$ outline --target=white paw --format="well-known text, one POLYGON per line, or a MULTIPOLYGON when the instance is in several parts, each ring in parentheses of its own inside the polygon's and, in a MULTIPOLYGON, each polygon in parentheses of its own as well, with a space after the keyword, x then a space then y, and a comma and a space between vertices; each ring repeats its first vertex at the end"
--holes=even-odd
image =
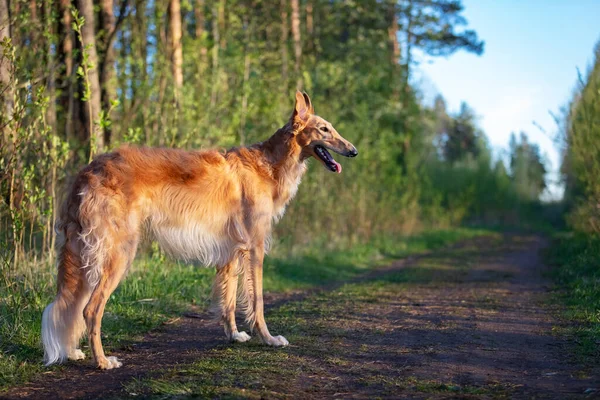
POLYGON ((102 369, 113 369, 118 368, 122 366, 122 364, 116 357, 112 356, 108 357, 107 356, 108 365, 104 368, 102 369))
POLYGON ((70 360, 74 360, 76 361, 85 359, 85 354, 79 349, 73 349, 68 355, 68 359, 70 360))
POLYGON ((116 357, 112 356, 111 357, 107 357, 107 358, 109 362, 109 367, 108 369, 118 368, 122 366, 122 364, 116 357))
POLYGON ((236 342, 242 343, 247 341, 251 339, 251 336, 246 333, 247 332, 241 331, 243 332, 234 332, 231 337, 231 341, 236 342))
POLYGON ((265 343, 268 345, 276 347, 281 347, 288 346, 289 344, 288 340, 284 337, 280 335, 274 337, 270 337, 265 343))

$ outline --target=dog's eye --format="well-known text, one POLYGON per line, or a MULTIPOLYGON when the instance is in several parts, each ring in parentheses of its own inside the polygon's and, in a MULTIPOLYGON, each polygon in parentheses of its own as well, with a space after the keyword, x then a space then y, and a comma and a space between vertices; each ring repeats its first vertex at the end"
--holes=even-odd
POLYGON ((319 128, 321 131, 325 132, 329 132, 329 129, 327 127, 323 126, 319 128))

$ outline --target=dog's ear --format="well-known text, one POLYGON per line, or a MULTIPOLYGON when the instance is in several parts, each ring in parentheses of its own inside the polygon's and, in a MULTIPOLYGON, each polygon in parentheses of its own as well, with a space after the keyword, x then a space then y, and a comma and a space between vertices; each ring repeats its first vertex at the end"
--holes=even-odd
POLYGON ((312 104, 311 100, 309 96, 306 92, 303 92, 303 96, 305 100, 305 102, 311 115, 314 115, 314 108, 312 104))
POLYGON ((299 123, 299 125, 303 125, 307 123, 309 119, 312 114, 311 110, 310 99, 299 91, 296 92, 295 107, 291 118, 293 123, 299 123))

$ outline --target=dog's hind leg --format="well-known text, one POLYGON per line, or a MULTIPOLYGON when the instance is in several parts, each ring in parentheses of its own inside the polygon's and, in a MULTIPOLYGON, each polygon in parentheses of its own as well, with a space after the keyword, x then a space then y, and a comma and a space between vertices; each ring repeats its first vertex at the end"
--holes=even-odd
POLYGON ((101 369, 111 369, 120 367, 122 363, 118 361, 116 357, 106 357, 101 342, 101 322, 106 304, 110 296, 124 276, 134 257, 137 245, 137 238, 133 238, 120 243, 105 259, 104 267, 101 274, 100 279, 91 296, 89 301, 84 310, 84 316, 88 331, 88 336, 93 356, 97 367, 101 369))
POLYGON ((60 236, 63 242, 60 246, 58 265, 58 292, 56 298, 44 311, 42 321, 42 340, 44 348, 44 362, 48 365, 68 359, 73 360, 80 360, 85 358, 84 354, 79 348, 79 342, 86 328, 83 316, 83 309, 92 291, 87 282, 80 258, 81 244, 77 236, 77 230, 74 224, 66 224, 64 231, 66 237, 60 236))
POLYGON ((234 260, 223 267, 218 269, 213 287, 213 308, 217 317, 223 322, 225 333, 228 339, 233 342, 247 342, 251 337, 245 332, 238 332, 235 317, 236 299, 238 280, 238 267, 239 261, 236 256, 234 260))

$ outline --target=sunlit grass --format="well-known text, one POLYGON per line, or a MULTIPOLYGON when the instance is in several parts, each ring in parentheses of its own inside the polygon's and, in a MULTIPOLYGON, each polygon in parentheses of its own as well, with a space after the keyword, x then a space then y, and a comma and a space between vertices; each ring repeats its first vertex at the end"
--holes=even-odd
POLYGON ((563 313, 564 318, 574 323, 568 325, 565 332, 573 337, 578 346, 578 357, 582 362, 589 363, 594 360, 598 360, 600 356, 600 253, 600 238, 585 236, 570 236, 564 235, 557 238, 547 252, 546 257, 553 266, 552 276, 558 284, 555 299, 567 306, 563 313))
MULTIPOLYGON (((110 298, 103 323, 103 330, 106 334, 105 345, 108 350, 138 339, 140 335, 163 324, 195 305, 204 311, 208 306, 214 270, 177 262, 158 257, 141 257, 135 262, 129 275, 110 298)), ((397 258, 443 247, 461 240, 491 233, 484 230, 457 229, 444 231, 432 231, 409 237, 381 238, 369 243, 336 250, 323 250, 316 244, 289 256, 285 249, 275 250, 265 261, 265 290, 269 292, 286 292, 311 288, 350 279, 378 266, 384 265, 397 258)), ((52 266, 27 267, 21 275, 10 275, 3 273, 4 281, 0 283, 0 389, 26 381, 44 369, 41 362, 43 355, 40 339, 41 315, 45 306, 51 302, 55 292, 54 273, 52 266)))

